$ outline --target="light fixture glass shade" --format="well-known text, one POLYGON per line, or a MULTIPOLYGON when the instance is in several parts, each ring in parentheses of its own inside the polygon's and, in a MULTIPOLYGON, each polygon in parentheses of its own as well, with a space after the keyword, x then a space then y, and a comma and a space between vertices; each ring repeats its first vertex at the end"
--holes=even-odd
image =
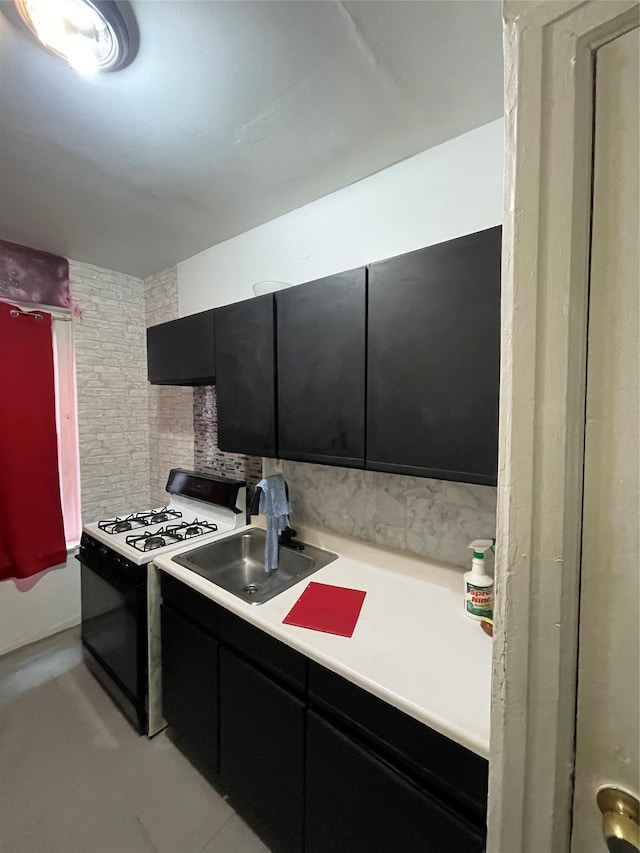
POLYGON ((46 48, 51 52, 67 60, 71 66, 82 73, 90 74, 102 70, 112 70, 121 63, 127 48, 126 31, 113 4, 94 3, 89 0, 14 0, 24 22, 46 48))

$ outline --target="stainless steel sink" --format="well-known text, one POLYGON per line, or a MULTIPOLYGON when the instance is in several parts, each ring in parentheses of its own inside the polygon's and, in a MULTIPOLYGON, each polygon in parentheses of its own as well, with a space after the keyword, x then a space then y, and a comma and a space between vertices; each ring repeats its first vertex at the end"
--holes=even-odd
POLYGON ((264 570, 265 532, 257 527, 205 545, 184 555, 174 556, 173 560, 249 603, 255 605, 263 603, 337 559, 336 554, 304 543, 304 550, 300 551, 279 545, 278 568, 268 573, 264 570))

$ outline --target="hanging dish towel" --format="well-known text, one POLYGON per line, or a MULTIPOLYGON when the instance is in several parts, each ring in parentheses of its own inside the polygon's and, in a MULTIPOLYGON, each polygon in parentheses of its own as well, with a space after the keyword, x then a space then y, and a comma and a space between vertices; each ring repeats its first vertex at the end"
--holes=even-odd
POLYGON ((265 553, 265 571, 270 571, 278 567, 278 533, 288 527, 290 509, 287 497, 285 479, 279 474, 274 474, 260 481, 257 486, 261 491, 259 508, 261 513, 265 514, 267 521, 265 553))

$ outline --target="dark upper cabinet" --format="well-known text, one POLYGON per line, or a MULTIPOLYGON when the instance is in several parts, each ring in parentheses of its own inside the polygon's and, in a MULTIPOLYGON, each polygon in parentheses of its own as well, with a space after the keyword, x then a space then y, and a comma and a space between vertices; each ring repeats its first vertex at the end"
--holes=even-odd
POLYGON ((496 484, 497 472, 499 368, 501 230, 499 226, 374 264, 368 270, 367 468, 483 484, 496 484))
POLYGON ((280 458, 361 467, 364 461, 366 270, 362 267, 276 293, 277 335, 278 433, 280 458))
POLYGON ((214 326, 214 310, 210 310, 147 328, 147 349, 148 379, 151 384, 168 385, 206 385, 215 383, 214 326))
POLYGON ((223 451, 244 453, 260 456, 276 456, 275 381, 275 304, 273 295, 266 295, 217 309, 215 323, 215 350, 218 417, 218 446, 223 451))

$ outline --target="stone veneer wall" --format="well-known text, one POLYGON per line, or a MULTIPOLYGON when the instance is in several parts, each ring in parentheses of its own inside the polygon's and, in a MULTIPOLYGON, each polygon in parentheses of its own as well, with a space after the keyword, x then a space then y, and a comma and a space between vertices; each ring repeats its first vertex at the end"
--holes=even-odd
POLYGON ((496 487, 491 487, 295 462, 283 461, 282 472, 289 485, 293 527, 296 521, 327 528, 381 545, 395 548, 463 567, 470 567, 469 542, 476 538, 494 538, 496 528, 496 487))
POLYGON ((149 427, 146 365, 144 287, 141 279, 75 261, 70 261, 71 295, 82 312, 82 318, 74 319, 77 380, 80 463, 83 523, 91 522, 111 514, 146 508, 149 502, 149 427))
MULTIPOLYGON (((193 390, 187 387, 148 385, 149 449, 149 475, 150 505, 163 506, 169 499, 165 488, 170 468, 183 467, 191 470, 194 466, 194 419, 193 390)), ((173 266, 144 280, 145 326, 150 326, 178 318, 178 299, 177 270, 173 266)))
POLYGON ((252 486, 262 478, 262 459, 239 454, 227 453, 218 449, 217 408, 216 386, 194 387, 194 397, 193 418, 195 438, 195 469, 244 480, 252 486))

